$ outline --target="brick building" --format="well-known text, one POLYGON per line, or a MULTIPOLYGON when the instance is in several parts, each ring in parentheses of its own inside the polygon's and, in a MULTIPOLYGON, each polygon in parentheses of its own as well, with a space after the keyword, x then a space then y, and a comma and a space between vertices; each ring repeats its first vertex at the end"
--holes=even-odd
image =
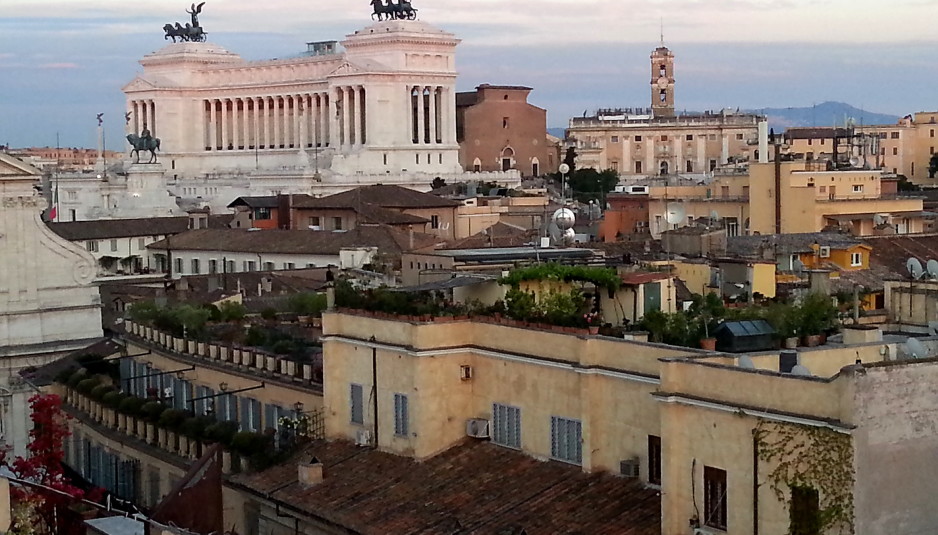
POLYGON ((559 164, 559 145, 548 140, 546 122, 547 110, 528 103, 527 99, 532 88, 520 86, 499 86, 484 84, 477 87, 476 91, 456 93, 456 116, 457 140, 460 147, 460 163, 465 170, 478 172, 519 170, 523 176, 537 176, 554 172, 559 164))

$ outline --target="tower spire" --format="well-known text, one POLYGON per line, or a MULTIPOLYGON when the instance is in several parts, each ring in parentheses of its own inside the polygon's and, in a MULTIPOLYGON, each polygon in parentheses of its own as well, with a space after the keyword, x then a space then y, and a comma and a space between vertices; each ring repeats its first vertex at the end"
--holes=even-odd
POLYGON ((660 46, 663 47, 665 46, 664 41, 663 21, 663 17, 664 16, 660 17, 660 46))

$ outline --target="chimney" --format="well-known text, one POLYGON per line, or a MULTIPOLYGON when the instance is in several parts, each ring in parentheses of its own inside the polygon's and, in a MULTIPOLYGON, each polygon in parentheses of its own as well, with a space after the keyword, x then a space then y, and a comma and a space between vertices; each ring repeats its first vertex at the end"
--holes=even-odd
POLYGON ((307 465, 302 463, 298 465, 298 479, 300 484, 305 488, 311 487, 323 482, 324 477, 323 470, 323 464, 314 456, 307 465))
POLYGON ((768 125, 767 121, 763 120, 758 123, 758 137, 759 163, 768 163, 769 161, 768 125))

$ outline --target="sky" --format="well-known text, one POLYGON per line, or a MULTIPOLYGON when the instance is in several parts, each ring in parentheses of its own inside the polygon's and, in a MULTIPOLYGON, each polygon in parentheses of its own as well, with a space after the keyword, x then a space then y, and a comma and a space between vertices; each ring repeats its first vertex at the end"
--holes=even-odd
MULTIPOLYGON (((535 88, 529 101, 548 110, 548 127, 565 127, 570 117, 604 107, 636 107, 649 105, 649 54, 659 43, 663 26, 665 43, 676 55, 676 98, 678 110, 806 106, 830 100, 842 101, 871 111, 897 115, 938 109, 938 64, 935 54, 938 1, 928 0, 412 0, 421 20, 455 33, 462 41, 457 51, 458 90, 470 90, 481 83, 525 85, 535 88)), ((141 70, 138 59, 165 46, 163 24, 188 21, 189 0, 131 1, 105 0, 3 0, 0 15, 0 145, 35 146, 95 146, 96 114, 103 112, 109 148, 119 148, 125 102, 121 89, 141 70)), ((371 23, 368 0, 207 0, 199 18, 211 41, 251 61, 301 54, 307 41, 337 40, 371 23)))

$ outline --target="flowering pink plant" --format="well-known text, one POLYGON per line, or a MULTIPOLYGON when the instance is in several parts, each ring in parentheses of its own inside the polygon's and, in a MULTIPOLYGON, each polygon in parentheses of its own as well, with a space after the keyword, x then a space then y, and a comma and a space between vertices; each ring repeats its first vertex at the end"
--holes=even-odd
POLYGON ((594 322, 598 322, 599 318, 599 314, 596 312, 590 312, 583 315, 584 319, 585 320, 587 324, 593 324, 594 322))

